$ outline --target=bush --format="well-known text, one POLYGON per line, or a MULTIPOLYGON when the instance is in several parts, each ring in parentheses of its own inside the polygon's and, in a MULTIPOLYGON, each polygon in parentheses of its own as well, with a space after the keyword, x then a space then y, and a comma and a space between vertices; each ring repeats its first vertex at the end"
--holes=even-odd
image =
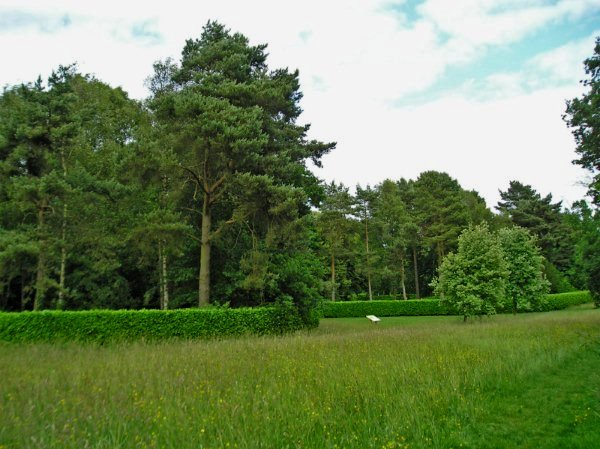
POLYGON ((175 338, 189 339, 234 336, 249 334, 266 335, 280 334, 297 330, 305 327, 296 309, 280 305, 275 307, 228 309, 223 308, 205 309, 184 309, 168 311, 152 310, 131 311, 133 310, 53 311, 13 313, 0 313, 0 341, 26 342, 53 341, 74 341, 89 342, 126 341, 139 339, 152 340, 159 340, 175 338))
POLYGON ((323 305, 323 317, 328 318, 355 317, 363 317, 367 315, 386 316, 417 316, 440 315, 452 315, 453 313, 448 307, 441 304, 439 300, 409 300, 403 301, 394 300, 362 301, 326 302, 323 305))

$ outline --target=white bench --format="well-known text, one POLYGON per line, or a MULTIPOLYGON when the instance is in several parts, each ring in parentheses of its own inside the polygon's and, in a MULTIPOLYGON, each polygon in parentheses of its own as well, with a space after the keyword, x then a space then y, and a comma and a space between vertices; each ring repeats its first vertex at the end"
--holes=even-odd
POLYGON ((371 321, 371 322, 375 324, 381 321, 377 316, 373 315, 368 315, 365 317, 371 321))

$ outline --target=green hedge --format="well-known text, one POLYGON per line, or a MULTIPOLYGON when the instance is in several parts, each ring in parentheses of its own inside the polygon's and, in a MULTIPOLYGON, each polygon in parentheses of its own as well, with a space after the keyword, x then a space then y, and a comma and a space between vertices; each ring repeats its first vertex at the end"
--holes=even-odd
POLYGON ((175 338, 187 339, 236 336, 247 334, 264 335, 282 334, 300 329, 305 327, 296 311, 283 307, 265 308, 216 309, 183 309, 170 311, 150 310, 133 310, 53 311, 10 313, 0 313, 0 341, 27 342, 52 341, 75 341, 92 342, 125 341, 141 339, 156 340, 175 338))
MULTIPOLYGON (((426 299, 422 300, 394 300, 360 301, 327 302, 323 304, 322 312, 324 318, 358 317, 363 317, 367 315, 374 315, 383 317, 388 316, 400 316, 451 315, 455 314, 450 308, 441 304, 439 300, 435 299, 426 299)), ((586 291, 581 291, 547 295, 545 304, 538 311, 560 310, 570 306, 593 302, 590 293, 586 291)))
POLYGON ((584 304, 592 302, 592 297, 589 291, 576 291, 572 292, 561 293, 553 294, 546 295, 546 301, 537 311, 542 311, 561 310, 571 306, 584 304))
POLYGON ((393 300, 359 301, 329 302, 323 303, 323 317, 328 318, 353 317, 363 317, 367 315, 374 315, 383 317, 388 316, 415 316, 438 315, 452 315, 446 306, 441 305, 439 300, 426 299, 428 300, 393 300))

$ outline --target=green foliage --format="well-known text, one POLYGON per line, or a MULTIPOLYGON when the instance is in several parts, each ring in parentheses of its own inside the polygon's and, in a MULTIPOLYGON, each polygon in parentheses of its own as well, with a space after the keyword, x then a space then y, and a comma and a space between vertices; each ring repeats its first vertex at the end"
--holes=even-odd
POLYGON ((544 301, 538 304, 538 306, 531 311, 539 312, 557 310, 561 310, 573 306, 590 303, 593 298, 589 291, 572 291, 572 292, 553 294, 547 295, 544 301))
POLYGON ((600 210, 596 209, 592 210, 584 200, 573 204, 572 210, 568 216, 574 222, 574 227, 578 235, 578 240, 575 252, 576 257, 572 268, 576 277, 580 282, 579 287, 588 288, 595 300, 595 305, 600 306, 600 210))
MULTIPOLYGON (((324 318, 362 317, 371 314, 378 316, 426 316, 449 315, 462 315, 462 313, 452 307, 448 302, 437 299, 429 299, 398 301, 384 296, 372 301, 357 300, 359 301, 324 302, 321 309, 324 318)), ((564 309, 571 306, 586 304, 592 302, 592 297, 588 291, 578 291, 566 293, 545 295, 543 299, 535 303, 532 302, 530 309, 519 308, 517 312, 541 312, 564 309)))
POLYGON ((567 102, 566 113, 563 117, 572 131, 577 145, 576 150, 580 157, 575 163, 589 170, 594 176, 589 186, 589 193, 596 205, 600 205, 600 82, 600 37, 597 36, 593 55, 584 61, 585 71, 589 78, 581 82, 590 89, 580 97, 567 102))
POLYGON ((443 303, 436 299, 424 299, 420 300, 393 300, 359 301, 325 302, 322 306, 322 313, 324 318, 363 317, 367 315, 386 316, 421 316, 452 315, 454 314, 448 305, 443 303))
POLYGON ((149 310, 131 311, 127 310, 57 311, 30 312, 16 313, 0 313, 0 341, 18 342, 63 341, 97 342, 144 340, 160 340, 176 338, 187 339, 236 336, 248 334, 263 335, 281 334, 301 329, 306 326, 292 305, 281 303, 274 307, 229 309, 230 308, 184 309, 167 311, 149 310))
POLYGON ((489 230, 486 224, 468 228, 462 233, 459 239, 457 252, 449 254, 443 262, 439 269, 439 277, 434 284, 436 293, 441 297, 442 302, 454 308, 466 318, 475 315, 492 315, 503 306, 507 284, 508 268, 498 239, 489 230))
POLYGON ((550 262, 548 260, 544 260, 544 277, 548 280, 549 284, 549 291, 552 293, 563 293, 572 291, 576 290, 571 284, 567 278, 550 262))
POLYGON ((593 299, 594 303, 597 308, 600 308, 600 265, 597 265, 590 270, 588 283, 591 295, 593 299))
POLYGON ((309 126, 295 123, 301 112, 299 104, 301 97, 298 72, 285 69, 268 70, 266 45, 250 46, 248 38, 239 33, 233 33, 220 23, 209 21, 203 28, 200 39, 187 39, 179 65, 168 60, 155 65, 155 73, 149 84, 153 94, 148 104, 160 131, 155 134, 160 144, 172 152, 179 175, 189 187, 181 197, 181 207, 191 212, 190 221, 195 228, 190 234, 200 241, 198 304, 203 305, 210 303, 210 289, 216 276, 211 272, 211 265, 228 264, 217 259, 218 240, 226 229, 238 224, 253 246, 228 256, 235 256, 245 272, 243 287, 263 291, 266 280, 274 274, 269 271, 268 241, 278 229, 270 226, 274 222, 294 221, 298 216, 310 213, 309 205, 318 195, 318 181, 307 166, 308 159, 320 166, 320 158, 336 145, 309 140, 306 136, 309 126))
POLYGON ((415 188, 417 214, 422 232, 424 245, 435 249, 438 267, 447 253, 455 248, 459 234, 466 228, 469 221, 469 211, 464 200, 464 192, 457 181, 444 172, 428 171, 420 174, 414 184, 415 188))
POLYGON ((531 186, 517 181, 510 181, 509 188, 504 192, 500 192, 501 199, 496 208, 502 216, 513 224, 527 229, 537 240, 543 256, 563 274, 567 272, 573 256, 573 249, 575 244, 572 229, 566 224, 561 210, 562 206, 561 202, 553 203, 551 193, 543 197, 531 186))
POLYGON ((499 230, 498 237, 508 269, 508 281, 506 287, 507 306, 515 313, 521 310, 532 310, 539 307, 549 289, 549 282, 543 278, 543 259, 533 237, 523 228, 506 228, 499 230))
POLYGON ((346 261, 352 256, 359 237, 357 224, 351 217, 353 212, 354 200, 347 187, 342 184, 332 183, 325 185, 325 196, 321 204, 320 213, 316 214, 315 223, 318 232, 322 239, 323 256, 324 264, 329 267, 329 280, 326 285, 330 297, 334 301, 340 297, 340 291, 351 282, 349 279, 346 261))

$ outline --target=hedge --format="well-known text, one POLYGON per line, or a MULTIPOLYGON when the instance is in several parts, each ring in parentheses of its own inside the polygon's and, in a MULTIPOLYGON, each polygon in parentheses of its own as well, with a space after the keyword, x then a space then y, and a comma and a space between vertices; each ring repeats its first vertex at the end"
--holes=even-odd
POLYGON ((589 291, 575 291, 571 292, 552 294, 547 295, 545 304, 542 304, 537 311, 544 311, 561 310, 571 306, 575 306, 592 302, 592 297, 589 291))
MULTIPOLYGON (((448 306, 444 306, 438 299, 425 299, 423 300, 393 300, 361 301, 327 302, 323 304, 322 311, 323 317, 328 318, 355 317, 363 317, 370 314, 383 317, 390 316, 415 316, 452 315, 456 314, 448 306)), ((591 294, 586 291, 581 291, 547 295, 545 303, 537 311, 560 310, 572 306, 592 302, 591 294)))
POLYGON ((423 300, 393 300, 359 301, 329 302, 323 303, 323 317, 328 318, 355 317, 363 317, 370 314, 383 317, 388 316, 415 316, 438 315, 450 315, 452 314, 447 307, 441 305, 439 300, 435 299, 427 299, 423 300))
POLYGON ((280 334, 297 330, 305 327, 296 311, 282 307, 265 308, 213 309, 184 309, 168 311, 152 310, 130 310, 52 311, 9 313, 0 313, 0 341, 23 342, 75 341, 88 342, 126 341, 142 339, 147 340, 158 340, 175 338, 188 339, 238 336, 247 334, 260 335, 280 334))

